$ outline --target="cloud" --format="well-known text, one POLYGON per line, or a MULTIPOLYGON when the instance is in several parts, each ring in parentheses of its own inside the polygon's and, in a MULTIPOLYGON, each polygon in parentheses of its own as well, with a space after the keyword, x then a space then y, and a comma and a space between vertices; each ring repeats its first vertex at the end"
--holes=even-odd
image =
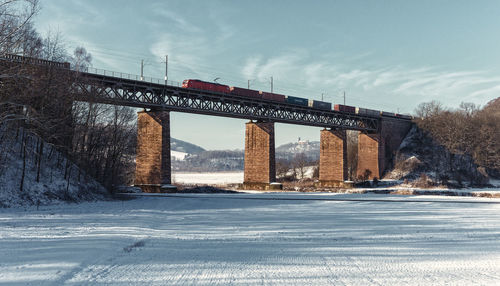
POLYGON ((207 44, 205 38, 199 37, 181 36, 168 33, 163 33, 156 42, 151 45, 150 51, 156 58, 162 58, 166 55, 169 55, 169 61, 175 64, 176 67, 195 74, 202 74, 201 70, 206 66, 206 52, 204 48, 207 44))
POLYGON ((201 79, 209 80, 219 73, 213 63, 218 63, 213 59, 225 57, 225 52, 229 48, 228 43, 237 32, 233 26, 224 22, 220 14, 220 8, 216 8, 211 5, 206 6, 200 5, 200 9, 207 9, 202 13, 208 15, 208 21, 199 23, 200 19, 183 17, 187 13, 180 13, 174 10, 168 10, 164 8, 164 4, 153 5, 155 14, 161 16, 161 22, 154 18, 153 27, 153 36, 154 42, 150 45, 149 52, 158 58, 162 58, 168 54, 171 62, 181 77, 197 77, 201 79), (170 26, 167 32, 157 27, 170 26))
POLYGON ((183 32, 194 33, 201 33, 202 29, 188 21, 183 17, 181 13, 177 13, 170 10, 165 9, 163 5, 157 4, 152 7, 152 11, 157 15, 166 19, 163 19, 172 24, 167 26, 174 26, 179 30, 183 32))
POLYGON ((256 76, 257 70, 260 64, 261 58, 261 56, 253 56, 255 57, 251 57, 247 58, 245 65, 243 67, 241 72, 244 78, 251 79, 252 79, 256 76))
POLYGON ((351 94, 352 104, 358 104, 370 107, 394 109, 404 106, 416 106, 420 101, 439 100, 447 105, 456 106, 463 101, 470 101, 480 104, 500 95, 500 76, 492 75, 480 70, 472 70, 452 71, 433 66, 413 67, 413 68, 401 66, 374 68, 366 68, 361 63, 355 64, 352 60, 355 56, 351 57, 345 61, 339 61, 337 55, 335 62, 330 58, 313 56, 303 51, 289 51, 280 55, 266 59, 261 56, 249 57, 240 72, 243 76, 249 78, 267 79, 270 75, 279 75, 280 79, 286 81, 283 85, 289 87, 282 90, 304 95, 315 96, 324 92, 332 94, 339 94, 339 90, 346 90, 351 94))
POLYGON ((88 1, 76 0, 70 0, 62 3, 47 1, 43 3, 43 9, 48 11, 43 14, 50 15, 45 21, 47 27, 43 27, 44 29, 51 30, 55 29, 59 30, 68 37, 72 37, 79 28, 83 25, 97 27, 101 27, 105 21, 106 17, 103 11, 98 9, 93 5, 88 3, 88 1), (57 15, 57 18, 52 16, 57 15))
POLYGON ((498 97, 500 96, 500 84, 494 86, 479 90, 473 92, 469 95, 464 98, 469 100, 477 98, 484 99, 491 99, 491 95, 498 97))

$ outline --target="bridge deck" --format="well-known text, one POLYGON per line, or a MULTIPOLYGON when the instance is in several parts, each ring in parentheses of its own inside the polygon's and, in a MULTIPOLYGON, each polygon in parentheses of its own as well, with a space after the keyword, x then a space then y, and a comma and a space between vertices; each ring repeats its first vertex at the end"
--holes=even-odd
POLYGON ((201 90, 191 89, 117 77, 88 73, 81 73, 75 85, 75 92, 79 100, 136 107, 156 109, 245 119, 276 122, 320 127, 358 130, 374 132, 378 130, 380 118, 327 110, 318 109, 269 100, 252 98, 201 90))
POLYGON ((54 67, 72 73, 74 80, 72 89, 76 100, 152 109, 192 113, 262 121, 267 121, 330 128, 357 130, 369 132, 377 132, 380 127, 381 117, 375 117, 368 115, 362 115, 295 105, 284 102, 279 102, 194 89, 188 89, 176 86, 140 80, 138 76, 123 78, 123 73, 111 72, 102 74, 87 72, 80 72, 68 69, 69 64, 46 61, 11 55, 7 57, 0 57, 0 61, 16 64, 28 64, 54 67))

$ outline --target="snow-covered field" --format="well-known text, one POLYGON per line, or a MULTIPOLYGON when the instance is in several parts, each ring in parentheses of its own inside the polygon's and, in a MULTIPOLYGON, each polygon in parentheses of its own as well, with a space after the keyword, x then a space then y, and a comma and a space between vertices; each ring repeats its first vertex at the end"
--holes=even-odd
POLYGON ((500 200, 456 197, 351 195, 278 193, 259 194, 225 194, 151 195, 134 200, 51 206, 29 209, 0 209, 0 285, 374 285, 498 285, 500 278, 500 200))
POLYGON ((181 160, 181 161, 185 159, 185 158, 188 154, 188 153, 177 151, 171 151, 171 156, 172 160, 181 160))
POLYGON ((238 171, 234 172, 217 172, 209 173, 187 172, 172 172, 172 179, 174 183, 195 184, 202 184, 217 185, 232 184, 243 183, 244 174, 243 171, 238 171))

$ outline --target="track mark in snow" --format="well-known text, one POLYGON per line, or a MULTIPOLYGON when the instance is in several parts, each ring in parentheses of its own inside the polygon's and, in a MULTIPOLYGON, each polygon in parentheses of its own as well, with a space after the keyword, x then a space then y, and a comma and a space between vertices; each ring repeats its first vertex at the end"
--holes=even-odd
POLYGON ((143 240, 139 240, 141 241, 138 241, 133 244, 123 248, 123 252, 124 251, 128 253, 132 251, 132 250, 136 248, 143 247, 145 246, 145 241, 143 240))
MULTIPOLYGON (((122 248, 122 250, 114 248, 108 251, 103 251, 102 254, 97 257, 82 262, 79 266, 74 268, 70 271, 58 279, 58 280, 54 285, 70 284, 81 285, 87 285, 82 283, 82 281, 91 282, 95 282, 100 281, 105 278, 117 268, 115 261, 122 257, 127 255, 134 249, 145 246, 145 240, 140 240, 128 246, 122 248)), ((92 283, 86 283, 92 285, 92 283)))
MULTIPOLYGON (((347 285, 342 281, 338 275, 336 275, 336 271, 332 268, 329 260, 323 255, 320 256, 323 264, 323 266, 327 271, 327 278, 328 284, 333 285, 347 285)), ((335 262, 334 259, 333 262, 335 262)))

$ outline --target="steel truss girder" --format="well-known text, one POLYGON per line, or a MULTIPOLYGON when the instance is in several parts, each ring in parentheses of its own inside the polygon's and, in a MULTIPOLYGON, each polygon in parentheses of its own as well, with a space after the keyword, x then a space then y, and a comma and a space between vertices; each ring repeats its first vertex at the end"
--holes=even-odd
POLYGON ((334 111, 316 109, 266 100, 256 99, 200 90, 188 89, 173 86, 163 85, 86 73, 80 73, 73 87, 73 92, 78 100, 126 106, 202 114, 254 120, 275 122, 322 127, 328 128, 358 130, 368 132, 377 132, 380 125, 380 118, 365 116, 334 111))

